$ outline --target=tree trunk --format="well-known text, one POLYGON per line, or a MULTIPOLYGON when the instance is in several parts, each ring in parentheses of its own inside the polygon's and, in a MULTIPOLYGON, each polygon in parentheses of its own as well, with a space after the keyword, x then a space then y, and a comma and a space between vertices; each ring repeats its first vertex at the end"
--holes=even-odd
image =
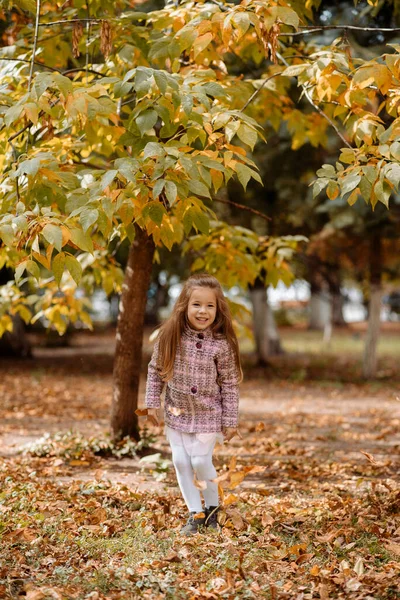
POLYGON ((379 337, 380 323, 381 298, 382 294, 381 283, 382 249, 381 239, 379 235, 375 235, 370 244, 370 296, 369 309, 368 326, 365 343, 363 362, 363 377, 368 379, 375 377, 377 365, 377 346, 379 337))
POLYGON ((279 335, 271 308, 268 303, 267 292, 264 286, 259 288, 258 286, 250 290, 250 296, 253 307, 253 328, 256 346, 258 364, 263 365, 268 364, 268 359, 272 356, 282 354, 283 350, 281 346, 279 335))
POLYGON ((332 308, 330 295, 326 283, 322 283, 321 286, 316 287, 311 284, 310 312, 309 329, 320 330, 324 330, 331 323, 332 315, 332 308))
POLYGON ((331 293, 332 297, 332 324, 335 326, 339 326, 343 327, 348 326, 344 318, 343 313, 344 299, 343 295, 340 290, 335 291, 331 293))
POLYGON ((120 302, 116 336, 116 346, 113 375, 113 394, 111 424, 114 440, 119 440, 126 436, 139 440, 138 419, 135 413, 138 403, 139 384, 141 369, 143 330, 147 296, 150 281, 155 247, 152 238, 148 236, 146 232, 135 225, 135 238, 130 248, 120 302))
POLYGON ((0 341, 0 355, 5 356, 23 358, 32 358, 32 348, 30 343, 26 336, 25 325, 22 319, 18 315, 12 316, 13 326, 13 332, 5 332, 0 341))

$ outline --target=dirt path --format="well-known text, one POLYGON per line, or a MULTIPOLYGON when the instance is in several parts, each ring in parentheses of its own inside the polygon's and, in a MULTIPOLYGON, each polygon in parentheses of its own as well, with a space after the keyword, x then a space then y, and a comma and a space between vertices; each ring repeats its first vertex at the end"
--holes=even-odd
MULTIPOLYGON (((221 467, 235 454, 242 465, 258 465, 266 467, 264 473, 245 480, 242 487, 262 486, 279 490, 279 473, 284 471, 297 486, 304 479, 328 480, 339 485, 358 485, 360 466, 370 463, 370 476, 392 478, 398 473, 400 461, 400 401, 394 389, 380 387, 376 392, 354 385, 336 387, 334 383, 327 386, 258 378, 244 382, 241 391, 241 431, 244 438, 218 448, 216 455, 217 466, 221 467)), ((95 352, 87 352, 82 348, 40 349, 29 363, 3 361, 0 367, 1 420, 0 441, 0 456, 15 457, 27 445, 37 441, 47 433, 74 431, 90 436, 104 437, 108 433, 111 398, 111 379, 112 357, 100 344, 95 352)), ((121 460, 100 458, 95 464, 82 465, 51 462, 58 468, 60 481, 93 479, 94 473, 113 482, 122 482, 137 489, 162 489, 165 485, 175 487, 175 479, 171 468, 163 481, 156 480, 155 463, 141 464, 138 459, 125 458, 121 460)), ((153 451, 168 459, 170 454, 161 429, 151 431, 157 436, 153 451)), ((141 402, 145 383, 143 378, 141 402)))

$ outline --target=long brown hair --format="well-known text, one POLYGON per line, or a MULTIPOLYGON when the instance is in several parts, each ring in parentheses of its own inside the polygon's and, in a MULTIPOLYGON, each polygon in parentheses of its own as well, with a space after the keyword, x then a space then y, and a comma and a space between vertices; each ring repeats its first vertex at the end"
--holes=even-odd
POLYGON ((215 338, 225 338, 232 349, 234 356, 240 380, 243 376, 240 362, 239 347, 236 335, 233 328, 232 319, 228 303, 224 295, 220 284, 216 278, 207 274, 196 274, 189 277, 185 283, 168 320, 161 326, 158 338, 159 347, 158 358, 158 368, 161 378, 165 381, 172 379, 177 348, 181 346, 181 337, 184 331, 189 326, 187 315, 190 296, 195 288, 209 288, 214 291, 216 298, 216 318, 210 327, 215 338))

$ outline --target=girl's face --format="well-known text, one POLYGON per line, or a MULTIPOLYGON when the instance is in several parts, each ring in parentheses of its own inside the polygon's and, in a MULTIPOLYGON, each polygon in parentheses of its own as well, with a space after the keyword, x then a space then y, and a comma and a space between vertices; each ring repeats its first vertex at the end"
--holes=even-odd
POLYGON ((193 290, 189 299, 187 314, 189 324, 195 329, 200 331, 205 329, 213 323, 216 317, 217 307, 217 301, 215 291, 210 288, 200 287, 193 290))

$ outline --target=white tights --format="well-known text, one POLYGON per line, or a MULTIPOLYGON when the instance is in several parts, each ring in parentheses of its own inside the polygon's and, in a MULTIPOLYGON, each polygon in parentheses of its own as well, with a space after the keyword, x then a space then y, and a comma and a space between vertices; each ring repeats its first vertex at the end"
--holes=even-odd
POLYGON ((169 439, 172 451, 172 458, 176 473, 179 486, 186 504, 190 512, 202 512, 202 502, 200 492, 194 484, 194 476, 195 472, 198 481, 205 481, 208 485, 202 492, 206 507, 214 506, 218 506, 219 502, 218 497, 218 487, 217 483, 210 481, 218 476, 212 461, 212 456, 215 442, 211 445, 206 454, 198 455, 194 454, 190 455, 187 451, 184 445, 179 445, 173 440, 169 439))

